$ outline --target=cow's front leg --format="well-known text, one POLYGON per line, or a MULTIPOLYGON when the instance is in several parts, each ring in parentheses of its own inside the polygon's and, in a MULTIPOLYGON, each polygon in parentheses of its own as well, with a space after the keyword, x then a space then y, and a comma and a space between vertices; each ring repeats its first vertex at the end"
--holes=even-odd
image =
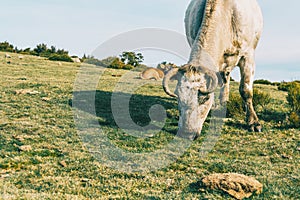
POLYGON ((256 132, 261 132, 262 128, 256 113, 253 106, 253 83, 255 68, 254 58, 252 57, 244 57, 240 60, 239 64, 241 76, 241 81, 239 90, 244 102, 246 110, 246 121, 249 127, 249 131, 256 132))
POLYGON ((225 105, 229 100, 230 86, 230 71, 226 71, 226 69, 223 73, 222 71, 221 74, 223 81, 223 85, 220 91, 220 95, 219 100, 220 98, 220 103, 221 105, 225 105))

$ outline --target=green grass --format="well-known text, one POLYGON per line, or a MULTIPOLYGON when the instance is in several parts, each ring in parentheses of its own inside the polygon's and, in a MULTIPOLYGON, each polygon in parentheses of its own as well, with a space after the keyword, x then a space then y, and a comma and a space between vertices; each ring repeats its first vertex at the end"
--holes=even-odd
MULTIPOLYGON (((200 189, 199 182, 203 176, 213 173, 234 172, 252 176, 259 180, 264 186, 264 192, 260 195, 255 195, 249 199, 300 199, 299 192, 300 129, 290 129, 286 124, 286 113, 290 111, 286 101, 287 92, 278 91, 276 86, 255 85, 259 89, 269 93, 273 99, 266 109, 259 109, 258 113, 264 127, 263 133, 250 133, 245 128, 243 119, 226 119, 222 134, 214 148, 204 158, 200 156, 201 142, 204 138, 209 123, 205 123, 204 133, 177 161, 161 169, 152 172, 134 173, 125 173, 112 169, 97 161, 83 145, 77 131, 71 106, 74 82, 80 65, 72 63, 64 63, 60 67, 57 62, 52 62, 39 57, 25 56, 24 60, 19 60, 16 54, 12 54, 11 64, 7 64, 4 53, 0 53, 0 199, 180 199, 232 199, 224 193, 200 189), (16 95, 15 91, 20 89, 30 89, 40 92, 35 95, 16 95), (23 145, 31 145, 32 151, 22 151, 18 149, 23 145), (60 161, 65 161, 68 166, 62 167, 60 161)), ((97 103, 96 109, 98 121, 108 138, 117 146, 130 152, 151 152, 158 148, 163 148, 169 141, 173 139, 176 132, 178 116, 176 101, 166 96, 160 85, 152 81, 143 82, 144 85, 137 90, 131 99, 130 107, 132 118, 137 124, 146 125, 151 121, 148 115, 149 108, 155 104, 162 104, 167 110, 167 122, 163 130, 154 136, 146 139, 133 137, 123 133, 117 126, 111 113, 110 104, 112 92, 119 78, 111 75, 124 75, 127 71, 109 69, 105 71, 97 88, 96 99, 97 103)), ((126 82, 138 82, 143 80, 135 79, 129 79, 121 83, 126 87, 126 82)), ((230 90, 237 91, 238 86, 235 82, 230 90)))

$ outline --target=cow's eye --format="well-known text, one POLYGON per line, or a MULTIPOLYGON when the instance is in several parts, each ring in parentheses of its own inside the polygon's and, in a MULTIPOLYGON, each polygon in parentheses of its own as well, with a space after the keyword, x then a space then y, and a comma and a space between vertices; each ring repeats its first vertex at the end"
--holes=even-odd
POLYGON ((204 95, 200 93, 200 90, 198 93, 198 102, 199 104, 203 104, 209 100, 209 95, 204 95))

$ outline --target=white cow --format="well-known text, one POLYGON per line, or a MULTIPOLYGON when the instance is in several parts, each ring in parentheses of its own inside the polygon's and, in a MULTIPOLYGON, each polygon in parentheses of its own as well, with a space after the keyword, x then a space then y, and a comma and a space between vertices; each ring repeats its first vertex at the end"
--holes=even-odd
POLYGON ((179 110, 180 110, 179 130, 186 138, 192 138, 194 134, 199 135, 202 129, 203 124, 212 106, 214 98, 212 94, 218 85, 223 85, 221 91, 220 100, 222 104, 228 100, 229 91, 230 73, 234 67, 239 66, 241 75, 240 93, 245 103, 247 112, 246 117, 248 126, 251 131, 261 131, 261 126, 254 110, 252 101, 253 91, 253 80, 255 69, 255 50, 262 32, 263 26, 263 19, 261 10, 256 0, 192 0, 186 12, 185 22, 187 39, 192 49, 189 62, 179 69, 173 69, 164 78, 163 85, 166 93, 174 97, 178 97, 179 110), (170 91, 168 85, 169 79, 175 76, 179 78, 175 94, 170 91))

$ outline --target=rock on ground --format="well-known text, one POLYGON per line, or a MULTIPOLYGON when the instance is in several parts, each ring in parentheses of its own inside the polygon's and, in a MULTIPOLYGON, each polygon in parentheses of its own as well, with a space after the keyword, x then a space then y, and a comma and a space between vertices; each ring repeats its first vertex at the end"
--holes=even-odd
POLYGON ((228 193, 229 194, 235 198, 240 200, 241 199, 248 198, 254 193, 258 194, 262 193, 263 188, 262 184, 252 177, 246 176, 241 174, 231 173, 227 173, 225 174, 213 174, 203 178, 202 182, 206 187, 211 189, 214 190, 221 190, 228 193))

